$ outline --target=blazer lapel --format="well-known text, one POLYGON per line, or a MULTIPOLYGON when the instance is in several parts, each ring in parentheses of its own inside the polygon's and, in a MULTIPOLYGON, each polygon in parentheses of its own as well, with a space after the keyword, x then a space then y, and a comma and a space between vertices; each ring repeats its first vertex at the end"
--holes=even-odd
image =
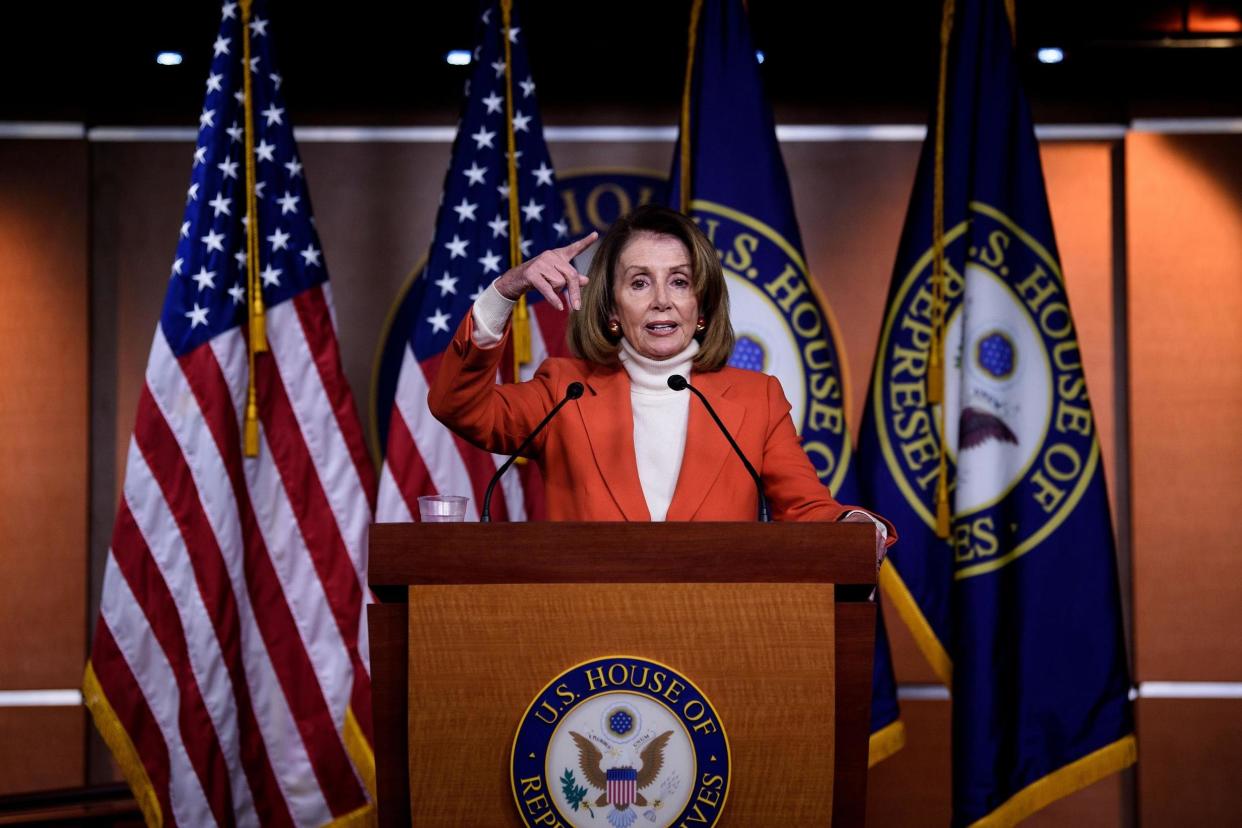
MULTIPOLYGON (((685 451, 677 485, 666 518, 670 521, 690 521, 702 504, 726 462, 741 463, 700 400, 691 396, 685 451)), ((691 378, 696 388, 702 392, 736 440, 745 416, 745 406, 724 397, 728 385, 721 374, 698 374, 691 378)))
POLYGON ((627 521, 649 521, 650 517, 638 475, 633 438, 633 419, 628 378, 623 369, 602 368, 592 373, 588 380, 588 392, 577 403, 598 470, 615 502, 627 521))

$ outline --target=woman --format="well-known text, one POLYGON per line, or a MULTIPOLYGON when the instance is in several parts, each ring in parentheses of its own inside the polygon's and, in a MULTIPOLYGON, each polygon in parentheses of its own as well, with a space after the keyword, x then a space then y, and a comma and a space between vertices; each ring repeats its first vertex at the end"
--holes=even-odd
MULTIPOLYGON (((690 219, 665 207, 643 206, 616 221, 602 241, 586 276, 575 271, 571 259, 593 242, 597 234, 540 255, 503 274, 480 297, 456 333, 429 393, 429 406, 436 417, 469 442, 495 453, 511 453, 575 381, 586 384, 585 395, 567 406, 536 439, 533 450, 545 480, 549 516, 555 520, 754 520, 758 509, 754 483, 700 402, 667 386, 668 376, 680 374, 702 391, 761 476, 774 520, 872 520, 866 513, 839 505, 818 479, 795 433, 788 403, 776 377, 726 366, 734 341, 724 275, 714 247, 690 219), (511 310, 518 297, 534 288, 560 311, 563 295, 571 306, 568 341, 575 358, 548 358, 530 382, 495 385, 511 310)), ((896 538, 891 526, 877 522, 890 543, 896 538)))

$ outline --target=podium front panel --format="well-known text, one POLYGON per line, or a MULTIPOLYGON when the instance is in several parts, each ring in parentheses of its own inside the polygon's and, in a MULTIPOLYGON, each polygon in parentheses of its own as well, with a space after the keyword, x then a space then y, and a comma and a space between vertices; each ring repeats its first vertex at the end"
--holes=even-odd
POLYGON ((410 816, 418 826, 519 825, 518 806, 546 810, 544 801, 514 802, 508 776, 515 729, 532 699, 553 678, 575 664, 613 655, 631 655, 666 664, 689 679, 711 700, 730 742, 731 773, 720 825, 826 825, 831 822, 834 766, 834 594, 829 584, 660 584, 607 586, 596 584, 518 584, 411 587, 409 597, 408 731, 410 816))

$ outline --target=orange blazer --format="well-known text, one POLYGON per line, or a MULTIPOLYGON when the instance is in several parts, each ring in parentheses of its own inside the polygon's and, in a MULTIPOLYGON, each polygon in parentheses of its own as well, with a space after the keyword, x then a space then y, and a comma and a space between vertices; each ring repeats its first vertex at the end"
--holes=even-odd
MULTIPOLYGON (((430 410, 441 422, 472 444, 495 453, 512 453, 576 380, 587 386, 582 398, 569 402, 536 439, 530 454, 537 460, 545 482, 549 518, 564 521, 650 521, 635 458, 629 376, 623 368, 567 358, 546 359, 531 382, 496 384, 495 379, 504 344, 482 349, 472 342, 472 316, 467 314, 446 351, 428 398, 430 410)), ((717 372, 693 374, 691 381, 703 392, 763 480, 774 520, 834 521, 850 509, 836 502, 817 476, 799 441, 789 413, 791 409, 775 376, 728 367, 717 372)), ((751 478, 699 400, 691 398, 684 458, 667 517, 669 521, 748 521, 757 518, 757 492, 751 478)), ((896 537, 890 525, 890 541, 896 537)))

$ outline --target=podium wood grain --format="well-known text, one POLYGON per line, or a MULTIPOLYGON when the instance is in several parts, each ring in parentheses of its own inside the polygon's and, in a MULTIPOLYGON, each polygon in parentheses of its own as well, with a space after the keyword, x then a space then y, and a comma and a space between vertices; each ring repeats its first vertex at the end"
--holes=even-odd
POLYGON ((728 736, 732 763, 723 824, 747 826, 823 825, 830 822, 835 739, 832 709, 805 704, 806 699, 820 699, 833 688, 833 587, 820 584, 655 584, 638 588, 628 585, 522 585, 413 587, 409 593, 409 695, 410 816, 417 826, 518 825, 513 798, 490 795, 497 784, 507 790, 513 736, 524 711, 550 680, 579 662, 615 655, 636 655, 664 663, 693 681, 712 702, 728 736), (460 797, 426 796, 429 791, 459 790, 460 797))

